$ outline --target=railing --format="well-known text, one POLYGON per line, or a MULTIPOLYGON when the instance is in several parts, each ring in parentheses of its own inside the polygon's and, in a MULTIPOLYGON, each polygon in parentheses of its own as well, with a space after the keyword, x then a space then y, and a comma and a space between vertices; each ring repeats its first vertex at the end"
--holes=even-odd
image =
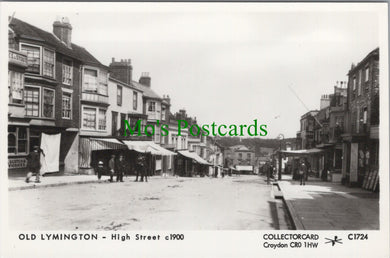
POLYGON ((108 104, 108 96, 102 95, 95 93, 91 93, 83 92, 82 95, 82 100, 89 101, 93 102, 102 103, 108 104))
POLYGON ((9 52, 9 62, 14 64, 19 65, 26 67, 27 67, 27 55, 16 50, 10 49, 9 52))

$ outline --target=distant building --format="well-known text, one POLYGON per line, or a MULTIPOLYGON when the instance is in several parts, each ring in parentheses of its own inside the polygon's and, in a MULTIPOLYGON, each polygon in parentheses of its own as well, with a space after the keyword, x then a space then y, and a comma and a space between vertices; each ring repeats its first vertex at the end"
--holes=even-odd
POLYGON ((255 152, 244 145, 236 145, 228 148, 225 148, 224 153, 224 157, 226 161, 225 163, 230 167, 236 168, 238 166, 252 166, 252 171, 254 168, 256 160, 255 156, 255 152))

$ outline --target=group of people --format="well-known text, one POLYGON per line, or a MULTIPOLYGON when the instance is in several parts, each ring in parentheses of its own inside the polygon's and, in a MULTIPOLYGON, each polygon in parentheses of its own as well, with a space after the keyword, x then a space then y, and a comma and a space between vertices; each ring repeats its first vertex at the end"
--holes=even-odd
POLYGON ((34 146, 32 152, 28 155, 27 160, 27 164, 28 172, 26 176, 25 183, 29 183, 31 179, 31 177, 35 176, 35 181, 36 183, 40 183, 40 170, 42 166, 41 161, 41 153, 45 158, 45 154, 43 150, 38 146, 34 146))
MULTIPOLYGON (((110 177, 109 181, 114 183, 114 176, 116 176, 116 182, 124 182, 123 179, 124 175, 129 171, 129 166, 125 160, 123 154, 120 154, 118 159, 116 159, 116 155, 113 154, 108 162, 108 166, 106 168, 102 160, 98 161, 98 164, 95 170, 95 174, 96 172, 99 180, 100 180, 102 175, 107 174, 105 173, 108 169, 108 174, 110 177)), ((145 157, 140 155, 137 158, 134 168, 136 172, 136 177, 135 181, 137 182, 140 177, 140 182, 147 181, 147 166, 145 157)))

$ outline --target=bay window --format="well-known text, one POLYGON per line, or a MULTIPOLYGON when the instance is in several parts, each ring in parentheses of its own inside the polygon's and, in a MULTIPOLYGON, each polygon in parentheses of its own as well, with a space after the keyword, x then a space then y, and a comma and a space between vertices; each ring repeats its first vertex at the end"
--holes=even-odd
POLYGON ((8 83, 9 91, 10 103, 22 104, 23 102, 23 74, 18 72, 13 71, 9 71, 8 74, 8 83))
POLYGON ((53 78, 55 77, 55 52, 47 49, 44 49, 43 62, 43 75, 46 76, 53 78))
POLYGON ((84 76, 83 91, 96 92, 97 92, 98 82, 98 77, 97 79, 98 74, 97 70, 88 69, 84 69, 84 76))
POLYGON ((105 131, 106 129, 106 109, 104 109, 96 107, 88 107, 84 106, 82 110, 82 120, 83 122, 82 127, 83 129, 105 131))
POLYGON ((54 116, 54 90, 48 89, 43 89, 43 103, 42 116, 48 118, 53 118, 54 116))
POLYGON ((40 47, 36 46, 27 45, 25 44, 21 44, 21 51, 26 54, 27 54, 27 62, 28 66, 26 70, 26 72, 38 74, 40 74, 40 60, 41 54, 40 47))
POLYGON ((24 94, 25 106, 26 116, 40 117, 39 116, 39 97, 40 89, 38 88, 29 87, 25 87, 24 94))

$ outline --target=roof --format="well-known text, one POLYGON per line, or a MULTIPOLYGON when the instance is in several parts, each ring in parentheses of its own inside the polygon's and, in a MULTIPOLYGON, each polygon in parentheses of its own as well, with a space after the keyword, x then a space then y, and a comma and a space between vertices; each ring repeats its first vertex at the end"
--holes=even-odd
POLYGON ((17 37, 34 41, 39 41, 53 47, 58 52, 62 54, 73 58, 81 61, 86 64, 99 66, 106 68, 108 67, 102 64, 91 54, 84 48, 73 43, 71 43, 71 48, 69 48, 56 36, 53 33, 45 31, 39 28, 25 22, 14 17, 9 25, 15 33, 17 37))
POLYGON ((347 75, 351 75, 353 73, 357 70, 361 68, 361 66, 365 64, 369 58, 373 57, 371 56, 377 56, 375 55, 379 56, 379 47, 373 50, 362 59, 364 60, 362 60, 355 66, 351 68, 347 75))
POLYGON ((178 151, 178 153, 186 157, 194 160, 200 164, 207 165, 212 165, 209 163, 205 160, 199 156, 198 157, 197 153, 188 151, 189 150, 185 150, 181 151, 178 151))
POLYGON ((141 92, 143 92, 143 90, 136 86, 132 84, 128 84, 112 76, 111 75, 110 73, 109 80, 110 80, 114 82, 119 83, 123 86, 130 88, 135 89, 141 92))
POLYGON ((140 82, 132 81, 132 85, 138 88, 143 91, 143 96, 150 98, 157 99, 163 99, 149 87, 139 83, 140 82))

